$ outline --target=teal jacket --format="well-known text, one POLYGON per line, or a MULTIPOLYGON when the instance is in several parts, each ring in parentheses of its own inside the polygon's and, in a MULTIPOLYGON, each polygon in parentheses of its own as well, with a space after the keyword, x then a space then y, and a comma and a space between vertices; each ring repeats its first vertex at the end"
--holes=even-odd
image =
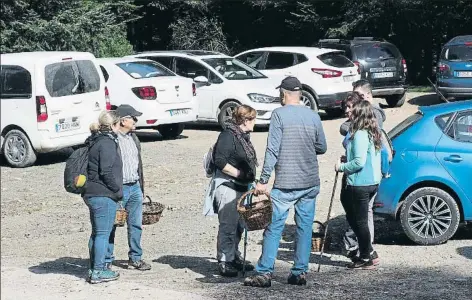
POLYGON ((347 176, 347 185, 354 186, 366 186, 379 184, 382 178, 381 169, 381 153, 375 149, 374 142, 370 139, 366 130, 360 130, 355 133, 354 137, 347 146, 347 162, 340 165, 340 171, 344 172, 347 176))

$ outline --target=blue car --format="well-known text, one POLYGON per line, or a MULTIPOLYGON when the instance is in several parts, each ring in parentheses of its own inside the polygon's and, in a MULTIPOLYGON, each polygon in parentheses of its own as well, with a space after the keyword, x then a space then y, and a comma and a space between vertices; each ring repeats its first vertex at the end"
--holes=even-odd
POLYGON ((460 98, 464 97, 468 98, 472 98, 472 35, 468 35, 466 36, 459 36, 454 38, 445 44, 441 52, 440 59, 437 68, 437 86, 439 90, 445 97, 460 98))
POLYGON ((419 108, 417 112, 407 118, 391 130, 388 134, 391 144, 393 156, 388 173, 381 181, 375 206, 375 213, 390 216, 400 221, 403 229, 407 236, 417 244, 432 245, 444 243, 453 236, 461 222, 472 221, 472 100, 440 104, 419 108))

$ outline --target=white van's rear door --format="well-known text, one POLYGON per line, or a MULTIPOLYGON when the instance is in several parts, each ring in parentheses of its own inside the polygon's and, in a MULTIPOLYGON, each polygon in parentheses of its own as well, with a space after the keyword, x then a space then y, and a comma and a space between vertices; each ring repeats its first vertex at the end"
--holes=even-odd
POLYGON ((104 79, 101 73, 93 55, 89 53, 82 53, 74 54, 66 53, 67 57, 48 59, 42 64, 38 64, 37 74, 39 74, 38 79, 38 87, 36 100, 37 104, 38 118, 38 129, 49 131, 50 138, 56 138, 87 133, 89 130, 89 125, 97 120, 99 113, 106 108, 104 79), (43 116, 46 110, 47 116, 43 116))

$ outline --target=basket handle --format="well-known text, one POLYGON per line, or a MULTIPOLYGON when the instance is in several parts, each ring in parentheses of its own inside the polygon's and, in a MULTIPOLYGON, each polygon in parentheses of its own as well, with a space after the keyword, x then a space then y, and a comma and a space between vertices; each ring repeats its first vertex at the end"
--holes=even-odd
POLYGON ((317 223, 318 224, 322 227, 323 231, 326 229, 326 226, 322 223, 318 221, 314 221, 313 224, 317 223))
POLYGON ((118 203, 120 207, 120 209, 123 209, 122 201, 118 201, 118 203))
POLYGON ((146 195, 145 198, 146 199, 150 200, 149 201, 149 203, 152 203, 151 197, 148 195, 146 195))
MULTIPOLYGON (((237 203, 237 207, 239 207, 240 206, 242 201, 250 194, 254 194, 255 190, 256 189, 252 189, 248 191, 241 196, 237 203)), ((270 200, 270 195, 267 191, 263 193, 266 195, 270 200)))

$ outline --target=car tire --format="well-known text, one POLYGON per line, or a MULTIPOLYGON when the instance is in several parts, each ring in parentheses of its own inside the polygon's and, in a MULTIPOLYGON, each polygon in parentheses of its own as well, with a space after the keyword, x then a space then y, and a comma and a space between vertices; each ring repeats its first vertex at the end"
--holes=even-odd
POLYGON ((32 146, 28 138, 25 133, 20 130, 14 129, 8 132, 5 137, 2 151, 5 158, 7 162, 11 167, 18 168, 22 168, 32 166, 36 161, 37 157, 35 151, 32 146))
POLYGON ((408 238, 417 244, 424 245, 436 245, 444 243, 452 237, 456 232, 460 222, 460 211, 458 205, 452 196, 444 190, 433 187, 424 187, 414 191, 407 196, 402 206, 400 217, 402 227, 408 238), (436 215, 438 212, 443 214, 436 215), (429 196, 429 205, 427 199, 429 196), (430 222, 434 225, 431 227, 430 222), (423 213, 424 217, 421 215, 423 213))
POLYGON ((406 97, 406 93, 401 94, 386 96, 386 101, 388 105, 390 108, 401 107, 405 103, 406 97))
POLYGON ((343 110, 340 108, 334 108, 330 109, 325 109, 325 111, 328 116, 333 118, 337 118, 341 117, 345 114, 343 110))
POLYGON ((232 112, 233 114, 234 109, 240 105, 238 102, 233 101, 229 101, 222 106, 218 115, 218 122, 222 129, 225 129, 225 122, 232 117, 232 112))
POLYGON ((178 123, 174 124, 168 124, 158 125, 157 129, 164 139, 174 139, 178 137, 183 132, 185 125, 182 123, 178 123))
POLYGON ((309 92, 306 90, 302 90, 302 100, 307 107, 309 107, 316 112, 318 111, 318 105, 317 105, 315 97, 309 92))

